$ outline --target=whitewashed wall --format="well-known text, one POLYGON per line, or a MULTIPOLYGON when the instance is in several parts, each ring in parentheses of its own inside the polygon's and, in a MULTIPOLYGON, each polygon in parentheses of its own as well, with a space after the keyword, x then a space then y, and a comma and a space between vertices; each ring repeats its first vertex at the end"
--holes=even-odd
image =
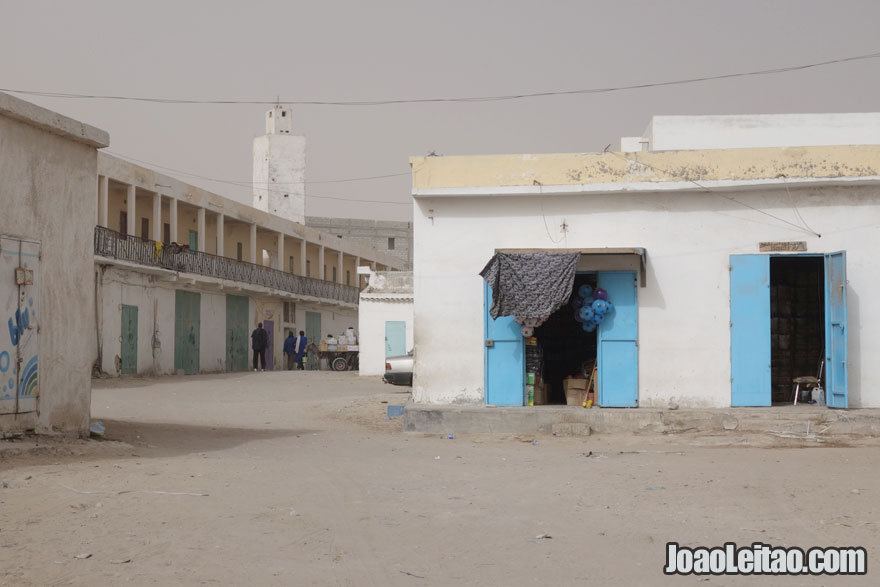
POLYGON ((360 366, 359 374, 372 376, 385 374, 385 322, 390 321, 402 321, 406 323, 406 350, 413 348, 414 340, 413 317, 414 312, 412 302, 386 301, 367 300, 362 299, 359 306, 359 334, 360 352, 359 356, 360 366))
POLYGON ((712 193, 622 193, 608 195, 418 198, 414 215, 415 347, 414 401, 432 403, 483 403, 484 382, 483 349, 483 283, 478 274, 497 248, 644 247, 648 253, 647 286, 639 289, 639 405, 666 405, 672 397, 682 406, 728 407, 730 403, 729 254, 757 253, 759 241, 806 241, 809 252, 847 251, 849 331, 849 395, 851 407, 880 407, 880 373, 871 367, 880 350, 880 274, 877 270, 877 244, 880 240, 880 190, 867 187, 792 188, 790 198, 784 189, 727 192, 727 196, 793 222, 798 222, 792 204, 822 237, 813 236, 712 193))
MULTIPOLYGON (((38 411, 19 415, 5 414, 0 417, 0 431, 34 429, 41 433, 88 434, 91 394, 91 370, 96 357, 95 316, 95 293, 93 279, 94 223, 97 216, 96 183, 97 161, 96 147, 107 146, 110 137, 104 132, 0 92, 0 235, 41 242, 39 315, 36 324, 39 328, 38 411)), ((2 324, 8 338, 7 322, 11 316, 3 315, 2 324)), ((3 275, 6 284, 14 283, 12 275, 3 275)))
POLYGON ((199 361, 200 371, 209 373, 214 372, 224 372, 226 368, 226 296, 222 294, 200 292, 200 338, 199 361))
POLYGON ((98 267, 99 282, 104 284, 99 293, 100 307, 99 317, 101 332, 101 370, 110 375, 118 375, 121 358, 121 321, 123 305, 138 306, 137 370, 140 375, 173 373, 174 350, 175 294, 174 289, 157 287, 150 276, 109 266, 101 275, 98 267), (158 346, 153 350, 154 335, 158 346))
MULTIPOLYGON (((871 145, 880 144, 880 113, 825 113, 819 114, 704 115, 700 116, 654 116, 644 136, 650 142, 650 150, 680 150, 842 145, 871 145)), ((630 143, 628 150, 640 151, 630 143)))

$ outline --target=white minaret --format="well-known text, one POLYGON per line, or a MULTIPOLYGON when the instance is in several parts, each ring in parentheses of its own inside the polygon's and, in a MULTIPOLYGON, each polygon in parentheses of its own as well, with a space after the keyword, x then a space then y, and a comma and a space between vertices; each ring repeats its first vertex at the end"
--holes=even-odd
POLYGON ((292 118, 290 109, 277 105, 266 113, 266 135, 255 138, 253 142, 253 203, 254 207, 299 223, 305 224, 305 168, 306 154, 305 137, 292 135, 292 118))

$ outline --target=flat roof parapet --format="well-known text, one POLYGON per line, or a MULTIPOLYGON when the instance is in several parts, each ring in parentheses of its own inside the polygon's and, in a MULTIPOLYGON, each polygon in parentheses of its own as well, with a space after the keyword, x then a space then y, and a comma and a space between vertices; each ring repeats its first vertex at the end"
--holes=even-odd
POLYGON ((89 125, 5 93, 0 92, 0 115, 10 118, 74 141, 80 142, 98 149, 106 147, 110 144, 109 133, 98 128, 89 125))

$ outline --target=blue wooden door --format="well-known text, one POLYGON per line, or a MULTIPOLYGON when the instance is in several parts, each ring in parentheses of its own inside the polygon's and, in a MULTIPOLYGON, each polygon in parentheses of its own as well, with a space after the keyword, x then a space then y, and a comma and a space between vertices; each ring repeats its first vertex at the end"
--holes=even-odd
POLYGON ((825 254, 825 319, 826 403, 831 408, 848 408, 847 369, 847 317, 846 294, 846 262, 845 251, 825 254))
POLYGON ((406 321, 385 321, 385 358, 392 357, 406 355, 406 321))
POLYGON ((630 271, 598 272, 598 287, 605 289, 614 306, 614 312, 601 323, 597 331, 598 403, 603 407, 636 407, 638 403, 638 313, 636 273, 630 271))
POLYGON ((485 284, 484 293, 484 322, 485 400, 486 404, 502 406, 523 406, 525 369, 524 340, 521 333, 521 326, 515 322, 514 317, 500 317, 494 320, 489 313, 492 297, 492 288, 485 284))
POLYGON ((770 264, 768 255, 731 255, 730 260, 730 285, 731 381, 731 405, 735 407, 744 406, 771 406, 770 264))

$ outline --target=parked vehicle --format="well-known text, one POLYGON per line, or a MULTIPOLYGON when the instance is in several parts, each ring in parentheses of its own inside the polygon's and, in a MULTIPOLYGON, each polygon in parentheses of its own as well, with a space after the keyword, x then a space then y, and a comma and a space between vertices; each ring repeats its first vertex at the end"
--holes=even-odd
POLYGON ((409 351, 406 355, 391 357, 386 358, 385 367, 384 382, 396 385, 412 386, 413 358, 413 351, 409 351))

